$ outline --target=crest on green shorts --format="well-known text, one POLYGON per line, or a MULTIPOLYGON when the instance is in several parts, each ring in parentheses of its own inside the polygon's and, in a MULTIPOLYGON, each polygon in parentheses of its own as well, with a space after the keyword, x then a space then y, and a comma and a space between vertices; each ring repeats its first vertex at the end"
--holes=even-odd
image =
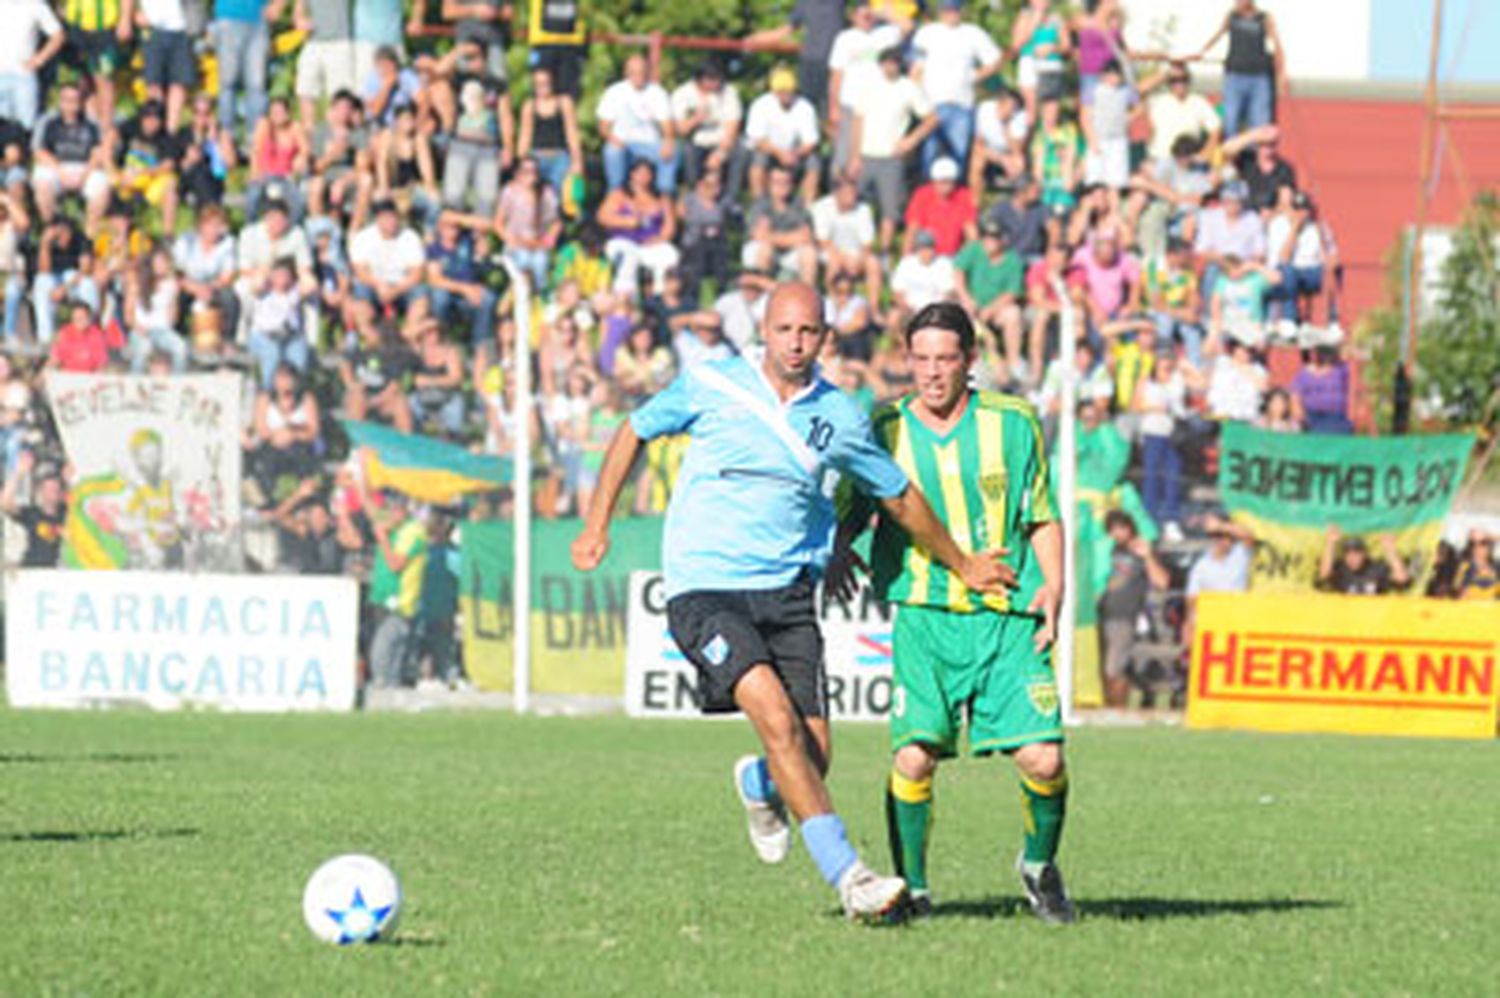
POLYGON ((1036 710, 1041 714, 1048 715, 1057 712, 1059 705, 1059 697, 1055 682, 1050 681, 1029 684, 1027 688, 1028 697, 1036 710))

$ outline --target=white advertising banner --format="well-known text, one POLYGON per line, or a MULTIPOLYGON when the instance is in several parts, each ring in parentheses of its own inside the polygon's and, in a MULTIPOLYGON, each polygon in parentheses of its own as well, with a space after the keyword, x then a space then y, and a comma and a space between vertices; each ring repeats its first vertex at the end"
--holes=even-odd
MULTIPOLYGON (((817 600, 825 644, 829 714, 836 720, 882 721, 888 716, 891 700, 891 612, 864 589, 848 603, 818 593, 817 600)), ((627 621, 626 714, 637 717, 699 717, 696 672, 674 643, 667 626, 665 591, 659 572, 635 572, 631 577, 627 621)))
POLYGON ((343 577, 190 575, 179 573, 22 570, 7 574, 5 639, 6 687, 10 705, 22 708, 81 708, 131 704, 162 710, 196 707, 259 712, 351 710, 355 703, 358 608, 358 583, 343 577))
POLYGON ((235 373, 161 377, 48 372, 46 390, 67 457, 74 470, 62 556, 65 567, 92 569, 183 569, 196 572, 237 571, 242 563, 240 487, 243 376, 235 373))

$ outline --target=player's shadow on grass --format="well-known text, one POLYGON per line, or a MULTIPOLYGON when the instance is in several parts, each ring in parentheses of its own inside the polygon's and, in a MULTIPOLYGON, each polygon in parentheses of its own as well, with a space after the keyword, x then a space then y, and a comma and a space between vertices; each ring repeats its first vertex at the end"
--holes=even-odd
POLYGON ((202 834, 198 828, 148 829, 58 830, 40 830, 9 832, 0 832, 0 844, 34 844, 39 843, 68 844, 196 838, 202 834))
POLYGON ((0 752, 0 765, 23 764, 56 764, 79 763, 106 764, 150 764, 174 760, 178 758, 176 754, 140 752, 99 752, 75 755, 30 753, 26 752, 0 752))
MULTIPOLYGON (((1278 898, 1256 899, 1182 899, 1147 897, 1130 898, 1074 899, 1080 918, 1125 921, 1146 921, 1282 913, 1343 907, 1343 902, 1315 899, 1311 900, 1278 898)), ((992 897, 979 900, 940 902, 934 906, 933 917, 989 919, 1017 917, 1030 911, 1021 897, 992 897)))

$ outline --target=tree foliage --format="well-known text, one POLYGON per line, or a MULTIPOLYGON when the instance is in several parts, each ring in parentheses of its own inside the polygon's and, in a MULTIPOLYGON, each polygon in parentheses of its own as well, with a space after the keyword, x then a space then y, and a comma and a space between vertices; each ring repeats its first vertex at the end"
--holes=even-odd
MULTIPOLYGON (((1453 237, 1453 247, 1442 268, 1435 300, 1418 327, 1415 377, 1412 385, 1413 413, 1424 425, 1444 429, 1479 429, 1482 435, 1495 433, 1497 417, 1495 396, 1500 387, 1500 270, 1497 266, 1497 240, 1500 236, 1500 200, 1494 192, 1484 192, 1470 205, 1453 237)), ((1392 306, 1373 313, 1365 330, 1372 349, 1372 390, 1376 395, 1383 425, 1390 426, 1392 385, 1399 358, 1403 320, 1400 306, 1392 306)), ((1391 300, 1401 301, 1402 255, 1400 246, 1389 261, 1391 300)))

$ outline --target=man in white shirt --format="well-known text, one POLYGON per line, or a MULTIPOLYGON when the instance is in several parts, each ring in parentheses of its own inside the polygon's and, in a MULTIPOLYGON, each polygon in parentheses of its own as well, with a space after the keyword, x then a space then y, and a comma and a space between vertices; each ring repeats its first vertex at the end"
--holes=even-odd
POLYGON ((962 21, 963 0, 941 0, 938 19, 920 28, 912 39, 916 62, 913 73, 939 117, 938 129, 923 144, 923 173, 927 173, 936 159, 946 156, 955 160, 964 174, 973 139, 976 84, 1000 71, 1002 52, 985 31, 976 25, 962 21))
POLYGON ((599 102, 596 112, 604 144, 603 155, 606 183, 609 191, 624 186, 632 161, 649 160, 656 168, 657 189, 662 195, 673 196, 676 186, 677 156, 671 101, 664 88, 649 80, 647 63, 644 56, 636 54, 627 59, 624 69, 625 78, 607 87, 599 102))
POLYGON ((685 140, 683 166, 687 188, 692 189, 706 170, 718 171, 725 182, 724 195, 737 203, 743 187, 749 157, 741 140, 744 112, 740 97, 733 87, 726 84, 722 68, 711 58, 700 65, 693 80, 683 84, 670 95, 676 133, 685 140))
POLYGON ((373 302, 379 310, 390 310, 403 315, 421 297, 415 294, 424 270, 427 255, 420 237, 414 230, 402 226, 400 216, 394 201, 382 200, 373 207, 375 221, 355 234, 350 242, 350 261, 355 280, 354 296, 373 302))
POLYGON ((893 47, 883 51, 879 58, 880 72, 864 84, 858 103, 851 132, 852 151, 847 172, 859 181, 861 197, 868 198, 873 194, 880 210, 880 252, 886 252, 892 243, 897 223, 907 207, 906 163, 907 155, 939 126, 939 118, 919 86, 903 72, 900 50, 893 47), (913 119, 917 122, 916 128, 908 131, 913 119))
POLYGON ((757 342, 768 299, 768 289, 775 284, 764 274, 751 270, 744 270, 739 274, 736 287, 729 289, 716 300, 713 309, 721 319, 724 336, 735 351, 742 352, 757 342))
POLYGON ((833 192, 816 201, 812 208, 813 228, 822 264, 830 284, 839 274, 865 280, 868 300, 879 301, 882 284, 882 269, 873 248, 876 233, 874 216, 870 206, 859 199, 858 183, 846 174, 840 174, 835 181, 833 192))
POLYGON ((835 138, 832 164, 835 172, 844 170, 852 150, 852 123, 864 88, 879 76, 879 55, 886 49, 900 46, 904 33, 900 26, 890 23, 879 23, 870 0, 857 0, 851 18, 851 25, 836 36, 829 59, 830 77, 829 117, 835 138))
POLYGON ((957 287, 952 258, 937 256, 935 240, 931 232, 920 230, 913 237, 913 252, 902 258, 891 279, 891 290, 903 324, 907 316, 913 315, 927 305, 942 300, 956 300, 957 287))
POLYGON ((237 249, 238 276, 233 287, 240 303, 236 337, 242 343, 246 338, 254 300, 267 290, 272 269, 279 260, 293 260, 299 290, 304 298, 304 329, 316 328, 307 313, 315 310, 314 301, 318 285, 314 270, 311 247, 304 231, 291 223, 289 206, 281 199, 270 198, 263 203, 259 220, 245 227, 239 234, 237 249))
POLYGON ((1220 136, 1223 127, 1214 108, 1204 96, 1192 92, 1190 74, 1185 64, 1174 62, 1163 72, 1140 83, 1139 92, 1145 94, 1165 81, 1168 91, 1151 97, 1147 103, 1147 113, 1153 133, 1148 148, 1148 157, 1152 162, 1171 158, 1173 145, 1179 136, 1187 135, 1203 139, 1206 145, 1212 145, 1220 136))
POLYGON ((66 39, 63 27, 49 5, 41 0, 11 0, 0 5, 6 19, 5 30, 0 33, 0 117, 9 118, 29 130, 35 125, 38 105, 38 87, 36 72, 59 52, 66 39))
POLYGON ((1249 528, 1212 514, 1206 514, 1201 525, 1212 541, 1210 548, 1202 553, 1189 571, 1186 587, 1187 615, 1184 624, 1184 633, 1190 641, 1196 625, 1197 596, 1205 592, 1246 592, 1249 586, 1255 539, 1249 528))
POLYGON ((975 134, 969 165, 969 188, 977 192, 988 189, 991 170, 997 170, 1007 180, 1014 181, 1027 172, 1027 156, 1026 145, 1030 132, 1030 124, 1019 95, 1008 88, 1002 88, 996 96, 978 104, 975 118, 975 134))
POLYGON ((797 93, 797 77, 790 69, 778 68, 771 73, 769 92, 758 97, 750 106, 746 127, 746 137, 753 151, 749 177, 752 197, 759 198, 765 195, 768 169, 778 163, 801 176, 802 199, 809 203, 816 197, 820 177, 821 161, 816 150, 821 137, 816 112, 811 102, 797 93))

